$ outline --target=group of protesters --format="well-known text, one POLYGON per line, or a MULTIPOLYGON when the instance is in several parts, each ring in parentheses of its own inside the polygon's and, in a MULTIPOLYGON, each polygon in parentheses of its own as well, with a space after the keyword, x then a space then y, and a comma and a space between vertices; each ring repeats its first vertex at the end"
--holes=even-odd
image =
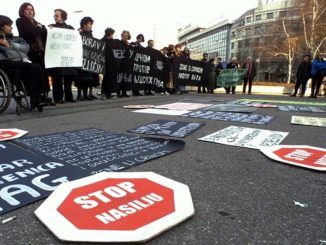
MULTIPOLYGON (((14 37, 12 33, 12 26, 13 22, 8 16, 0 15, 0 68, 8 72, 10 76, 12 70, 17 70, 19 74, 19 79, 23 81, 31 99, 31 104, 33 108, 40 105, 51 105, 67 103, 73 103, 77 101, 98 99, 93 92, 94 87, 100 86, 100 75, 79 69, 67 67, 45 69, 45 47, 47 35, 47 28, 35 20, 35 11, 33 5, 29 3, 23 3, 19 9, 19 18, 15 21, 20 37, 14 37), (77 89, 77 99, 73 98, 72 87, 73 81, 77 89), (48 96, 50 91, 49 76, 51 77, 53 99, 48 96)), ((187 47, 182 50, 181 44, 167 46, 160 50, 164 58, 164 67, 165 71, 163 88, 154 88, 150 85, 146 84, 142 87, 143 93, 136 88, 132 88, 132 96, 151 95, 155 92, 159 92, 163 95, 188 93, 185 85, 174 83, 173 69, 172 67, 173 59, 182 57, 190 60, 190 51, 187 47)), ((106 70, 102 80, 101 89, 101 100, 112 98, 115 93, 119 98, 130 97, 127 93, 128 88, 120 75, 123 70, 123 59, 118 60, 112 50, 106 53, 106 59, 115 61, 106 66, 106 70)), ((303 61, 298 70, 295 90, 292 96, 296 96, 300 85, 302 86, 301 95, 305 92, 307 79, 312 78, 312 90, 311 97, 316 98, 321 84, 326 73, 326 62, 320 54, 311 62, 310 56, 305 56, 303 61)), ((208 59, 208 54, 204 53, 201 61, 207 63, 209 71, 198 89, 198 93, 212 93, 216 86, 216 78, 224 67, 220 58, 214 58, 208 59)), ((243 93, 245 93, 248 84, 248 94, 251 94, 253 80, 256 75, 256 66, 250 55, 242 66, 238 62, 236 57, 232 58, 231 62, 227 64, 226 69, 241 68, 245 70, 244 77, 243 93)), ((134 42, 130 42, 131 36, 130 32, 125 30, 121 34, 120 44, 125 51, 124 56, 127 56, 130 51, 144 48, 153 49, 155 40, 147 40, 147 47, 142 47, 145 40, 144 35, 139 34, 134 42)), ((75 29, 66 23, 67 17, 67 12, 57 8, 54 12, 54 23, 47 27, 51 28, 75 29)), ((83 17, 80 23, 79 33, 84 36, 93 37, 92 28, 94 21, 91 17, 83 17)), ((115 31, 111 28, 107 28, 102 39, 108 46, 113 42, 115 31)), ((235 94, 235 86, 225 87, 225 92, 235 94)))

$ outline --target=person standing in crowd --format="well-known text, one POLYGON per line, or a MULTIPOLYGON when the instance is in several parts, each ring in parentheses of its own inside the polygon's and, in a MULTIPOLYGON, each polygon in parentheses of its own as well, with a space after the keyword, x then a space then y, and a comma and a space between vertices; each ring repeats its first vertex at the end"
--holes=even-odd
MULTIPOLYGON (((143 43, 145 40, 144 35, 142 34, 138 34, 136 38, 136 41, 131 43, 130 45, 133 49, 138 50, 136 49, 141 49, 144 47, 140 44, 143 43)), ((132 91, 132 95, 135 96, 141 96, 144 95, 140 93, 138 89, 133 89, 132 91)))
MULTIPOLYGON (((174 69, 175 67, 173 66, 174 62, 175 59, 183 56, 183 53, 181 49, 181 45, 179 44, 178 44, 174 46, 174 50, 171 54, 171 62, 173 67, 172 72, 172 78, 173 90, 176 90, 176 86, 175 81, 177 81, 176 76, 176 71, 174 69)), ((182 94, 183 94, 183 92, 179 90, 179 93, 182 94)))
POLYGON ((21 38, 17 37, 13 37, 12 31, 12 27, 13 21, 8 17, 0 14, 0 68, 4 70, 12 80, 22 80, 30 96, 30 101, 32 109, 36 107, 41 108, 41 95, 43 87, 43 72, 39 64, 32 64, 27 55, 29 51, 29 46, 25 40, 21 38))
POLYGON ((248 55, 247 60, 243 65, 242 68, 246 70, 246 72, 244 76, 243 92, 241 93, 245 94, 246 92, 246 88, 249 81, 248 95, 249 94, 251 94, 252 84, 254 77, 255 79, 256 73, 256 66, 254 62, 252 61, 252 57, 248 55))
POLYGON ((214 89, 216 88, 216 72, 215 59, 213 58, 211 58, 208 63, 208 84, 207 89, 208 93, 214 93, 214 89))
MULTIPOLYGON (((150 96, 154 95, 151 91, 151 87, 153 87, 149 84, 145 84, 144 87, 144 95, 150 96)), ((154 40, 150 39, 149 41, 148 39, 147 46, 146 48, 149 49, 154 49, 154 40)))
MULTIPOLYGON (((231 61, 227 66, 226 68, 229 69, 237 69, 239 68, 239 64, 237 62, 237 57, 232 57, 231 61)), ((235 92, 236 86, 231 86, 233 87, 225 87, 226 92, 228 95, 231 91, 233 95, 234 93, 235 95, 235 92)))
MULTIPOLYGON (((53 94, 53 98, 56 103, 62 104, 66 102, 77 102, 73 99, 72 88, 72 81, 76 78, 77 74, 77 70, 74 68, 52 68, 47 70, 52 78, 53 94), (64 89, 62 88, 64 83, 64 89)), ((51 28, 53 27, 58 28, 68 29, 75 30, 71 25, 66 24, 67 17, 67 12, 61 9, 55 9, 54 12, 54 16, 55 24, 50 24, 49 27, 51 28)))
POLYGON ((320 53, 318 53, 312 63, 311 76, 312 74, 312 85, 310 98, 317 98, 317 96, 323 80, 326 74, 326 62, 323 58, 323 55, 320 53))
MULTIPOLYGON (((204 77, 203 79, 202 86, 198 86, 198 93, 202 93, 200 92, 206 93, 206 90, 208 77, 204 77), (203 88, 202 90, 201 92, 201 88, 203 88)), ((208 53, 203 53, 203 58, 201 60, 202 62, 207 63, 209 62, 208 57, 208 53)))
POLYGON ((107 28, 105 31, 104 37, 100 40, 106 42, 107 46, 106 47, 106 68, 101 87, 101 99, 104 100, 112 98, 112 93, 115 92, 115 89, 117 85, 117 63, 112 49, 110 48, 112 43, 114 39, 113 38, 115 31, 115 30, 111 28, 107 28))
MULTIPOLYGON (((97 99, 97 97, 93 95, 93 87, 95 87, 99 85, 99 78, 98 74, 96 74, 82 70, 78 70, 78 77, 75 82, 78 89, 78 91, 77 100, 80 101, 97 99), (83 93, 83 98, 82 95, 82 91, 83 93)), ((80 24, 80 29, 78 30, 81 36, 89 37, 93 37, 92 30, 92 28, 94 21, 91 17, 85 17, 81 19, 80 24)))
POLYGON ((44 102, 50 105, 55 105, 51 98, 48 98, 48 93, 50 90, 49 82, 45 70, 45 63, 44 59, 45 55, 45 46, 47 35, 47 31, 45 26, 35 20, 35 11, 33 5, 27 2, 25 2, 20 6, 19 11, 19 17, 16 21, 16 25, 19 33, 19 37, 23 38, 30 46, 30 51, 29 49, 28 55, 29 59, 34 63, 40 65, 43 71, 43 95, 42 97, 44 102))
POLYGON ((306 90, 306 86, 307 82, 311 77, 311 67, 312 69, 311 59, 309 55, 305 55, 303 56, 303 60, 300 64, 297 71, 296 76, 296 80, 295 89, 293 93, 294 94, 289 95, 292 97, 296 97, 297 94, 300 86, 301 86, 301 92, 300 97, 303 97, 306 90))
POLYGON ((117 92, 118 98, 129 97, 129 95, 127 95, 127 90, 126 85, 123 79, 123 76, 120 75, 124 73, 124 63, 126 60, 130 55, 130 49, 131 47, 129 41, 131 39, 131 35, 129 31, 125 30, 121 32, 121 39, 122 49, 125 50, 124 55, 124 59, 121 60, 120 58, 118 61, 118 70, 119 76, 118 87, 117 92))
MULTIPOLYGON (((185 47, 182 53, 182 57, 189 59, 190 59, 190 50, 186 47, 185 47)), ((186 85, 179 85, 179 90, 180 94, 186 93, 187 95, 188 91, 186 89, 186 85)))
POLYGON ((171 63, 170 59, 168 55, 169 51, 168 47, 164 47, 161 52, 164 57, 163 64, 164 69, 163 70, 163 80, 164 84, 163 89, 161 93, 161 95, 169 95, 169 92, 167 92, 167 86, 170 78, 171 68, 171 63))

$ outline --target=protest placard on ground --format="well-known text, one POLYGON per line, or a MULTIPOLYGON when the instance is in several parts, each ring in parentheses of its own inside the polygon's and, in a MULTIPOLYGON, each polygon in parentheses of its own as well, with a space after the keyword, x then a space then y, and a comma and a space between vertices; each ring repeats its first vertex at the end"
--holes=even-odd
POLYGON ((229 127, 211 134, 201 138, 198 140, 204 141, 222 144, 242 147, 255 149, 259 149, 262 147, 267 147, 277 145, 282 142, 289 133, 285 132, 266 130, 251 128, 239 127, 233 126, 229 127))
POLYGON ((303 125, 307 126, 311 126, 326 127, 326 118, 311 117, 293 116, 292 116, 291 120, 291 124, 303 125))
POLYGON ((175 140, 169 140, 153 138, 146 138, 127 135, 93 128, 47 135, 28 137, 23 139, 15 140, 20 144, 33 150, 41 153, 69 164, 77 166, 86 170, 91 174, 106 171, 119 171, 174 152, 183 148, 185 144, 183 141, 175 140))
POLYGON ((163 120, 158 120, 148 124, 139 127, 128 130, 129 132, 133 132, 143 134, 155 135, 168 136, 181 138, 189 135, 204 125, 206 125, 204 123, 186 122, 175 121, 163 120))

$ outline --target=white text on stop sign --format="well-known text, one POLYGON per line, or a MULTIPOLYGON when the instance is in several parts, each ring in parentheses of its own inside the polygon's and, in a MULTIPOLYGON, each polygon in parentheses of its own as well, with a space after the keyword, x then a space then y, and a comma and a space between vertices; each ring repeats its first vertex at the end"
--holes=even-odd
POLYGON ((294 160, 303 161, 307 159, 308 158, 314 154, 309 152, 308 152, 304 150, 302 150, 296 149, 296 150, 286 155, 285 154, 285 158, 294 159, 294 160))
POLYGON ((92 193, 90 193, 86 196, 81 196, 74 199, 75 204, 81 204, 82 209, 90 209, 95 207, 99 205, 99 202, 106 203, 111 202, 113 197, 114 198, 120 198, 125 196, 129 193, 133 193, 137 190, 133 189, 134 185, 130 182, 122 182, 122 183, 115 185, 117 186, 112 186, 108 187, 103 190, 96 191, 92 193))

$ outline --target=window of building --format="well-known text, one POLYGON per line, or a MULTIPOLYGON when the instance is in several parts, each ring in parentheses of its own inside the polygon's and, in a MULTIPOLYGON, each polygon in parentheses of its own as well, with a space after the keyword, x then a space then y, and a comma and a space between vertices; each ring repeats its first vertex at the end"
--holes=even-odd
POLYGON ((282 18, 286 17, 287 15, 287 11, 286 10, 284 11, 280 11, 279 13, 279 17, 282 18))
POLYGON ((251 23, 252 21, 252 17, 247 17, 246 20, 247 23, 251 23))
POLYGON ((234 49, 234 43, 231 43, 231 49, 234 49))
POLYGON ((256 20, 256 21, 260 21, 262 19, 262 15, 260 14, 255 16, 256 20))
POLYGON ((273 19, 274 15, 273 13, 267 13, 267 19, 273 19))

